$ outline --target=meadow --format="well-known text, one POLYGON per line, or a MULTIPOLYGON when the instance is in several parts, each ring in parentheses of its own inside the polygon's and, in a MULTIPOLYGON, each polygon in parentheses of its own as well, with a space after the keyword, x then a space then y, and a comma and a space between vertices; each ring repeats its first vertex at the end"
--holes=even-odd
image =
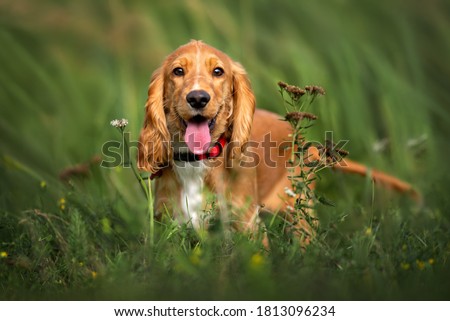
POLYGON ((180 300, 450 300, 450 175, 447 169, 450 159, 449 139, 450 131, 450 4, 444 0, 424 1, 351 0, 303 1, 284 0, 176 1, 60 1, 0 0, 0 299, 7 300, 180 300), (327 93, 315 102, 313 111, 320 119, 308 132, 308 139, 323 141, 325 131, 332 131, 335 140, 348 140, 349 157, 408 181, 422 193, 424 202, 419 205, 406 196, 379 187, 364 178, 323 170, 318 181, 318 191, 332 201, 333 206, 317 205, 320 222, 316 239, 305 251, 285 238, 274 223, 269 229, 270 252, 244 234, 234 233, 227 239, 219 229, 201 237, 187 227, 168 222, 151 226, 148 210, 149 203, 131 169, 121 166, 99 167, 104 142, 121 140, 121 136, 110 124, 111 119, 126 118, 130 140, 136 140, 144 118, 144 107, 150 75, 171 51, 192 39, 200 39, 218 48, 243 64, 251 80, 259 107, 283 114, 284 108, 276 83, 281 80, 298 86, 321 85, 327 93))

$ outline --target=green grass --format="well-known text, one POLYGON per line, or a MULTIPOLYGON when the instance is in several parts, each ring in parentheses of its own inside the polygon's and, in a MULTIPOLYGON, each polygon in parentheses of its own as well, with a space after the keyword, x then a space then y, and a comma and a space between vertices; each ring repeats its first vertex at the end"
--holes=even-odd
POLYGON ((287 1, 143 1, 131 3, 78 1, 16 1, 0 4, 0 244, 0 298, 7 299, 323 299, 449 299, 450 211, 448 162, 450 158, 448 144, 450 116, 449 103, 450 6, 445 1, 434 1, 424 6, 421 1, 287 1), (426 205, 418 210, 408 198, 375 187, 363 178, 346 176, 329 171, 321 176, 318 190, 336 203, 336 207, 319 207, 321 223, 316 242, 304 252, 286 240, 275 225, 271 227, 271 252, 261 256, 261 245, 235 233, 226 241, 218 230, 200 239, 185 227, 156 225, 153 247, 149 238, 150 226, 146 200, 130 169, 108 169, 93 165, 88 177, 72 179, 68 185, 57 178, 62 170, 101 154, 101 147, 107 141, 121 138, 108 122, 114 118, 127 117, 132 140, 136 139, 143 121, 143 108, 150 74, 171 51, 191 38, 200 39, 223 50, 246 67, 252 81, 259 107, 283 113, 283 106, 276 83, 281 80, 300 85, 319 84, 328 92, 313 106, 319 119, 308 138, 323 141, 324 130, 333 130, 335 140, 347 139, 351 158, 386 171, 410 182, 423 192, 426 205), (390 142, 384 150, 374 151, 373 144, 385 138, 390 142), (427 136, 426 141, 410 147, 411 139, 427 136))

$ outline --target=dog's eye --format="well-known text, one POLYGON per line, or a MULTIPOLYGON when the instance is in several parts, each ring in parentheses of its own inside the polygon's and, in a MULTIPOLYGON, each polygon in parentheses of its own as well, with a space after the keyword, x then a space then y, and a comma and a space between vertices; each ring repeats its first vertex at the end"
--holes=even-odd
POLYGON ((178 76, 182 76, 184 75, 184 71, 183 68, 179 67, 175 68, 174 68, 172 72, 173 72, 174 75, 178 76))
POLYGON ((222 68, 218 67, 214 69, 213 72, 213 76, 219 77, 223 75, 224 74, 224 70, 222 68))

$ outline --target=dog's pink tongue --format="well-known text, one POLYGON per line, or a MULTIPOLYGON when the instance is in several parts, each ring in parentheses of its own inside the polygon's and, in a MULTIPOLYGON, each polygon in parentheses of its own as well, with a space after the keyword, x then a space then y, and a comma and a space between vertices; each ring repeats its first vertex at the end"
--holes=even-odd
POLYGON ((210 132, 209 130, 208 121, 197 122, 189 121, 187 125, 185 136, 185 141, 190 151, 195 154, 202 154, 206 152, 210 146, 211 140, 210 132))

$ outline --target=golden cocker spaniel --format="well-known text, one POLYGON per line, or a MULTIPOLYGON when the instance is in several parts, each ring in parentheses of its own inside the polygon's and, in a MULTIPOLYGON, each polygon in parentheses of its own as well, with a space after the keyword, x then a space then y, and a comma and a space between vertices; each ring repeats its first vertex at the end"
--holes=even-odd
MULTIPOLYGON (((216 195, 218 207, 223 220, 238 230, 253 232, 259 220, 260 207, 273 213, 287 213, 286 208, 293 205, 295 199, 286 197, 285 188, 292 186, 286 170, 291 151, 286 146, 291 130, 289 123, 281 120, 280 116, 267 111, 255 109, 255 98, 244 68, 222 52, 200 41, 192 41, 171 53, 152 76, 148 92, 144 125, 140 135, 138 166, 158 177, 155 183, 155 212, 160 216, 166 212, 181 222, 189 222, 197 229, 205 224, 204 215, 208 209, 208 195, 216 195)), ((371 171, 372 178, 399 190, 410 191, 411 187, 397 179, 376 171, 371 171)), ((345 171, 366 175, 368 171, 365 166, 347 160, 334 166, 345 171)), ((299 219, 295 223, 306 233, 311 230, 306 220, 299 219)))

